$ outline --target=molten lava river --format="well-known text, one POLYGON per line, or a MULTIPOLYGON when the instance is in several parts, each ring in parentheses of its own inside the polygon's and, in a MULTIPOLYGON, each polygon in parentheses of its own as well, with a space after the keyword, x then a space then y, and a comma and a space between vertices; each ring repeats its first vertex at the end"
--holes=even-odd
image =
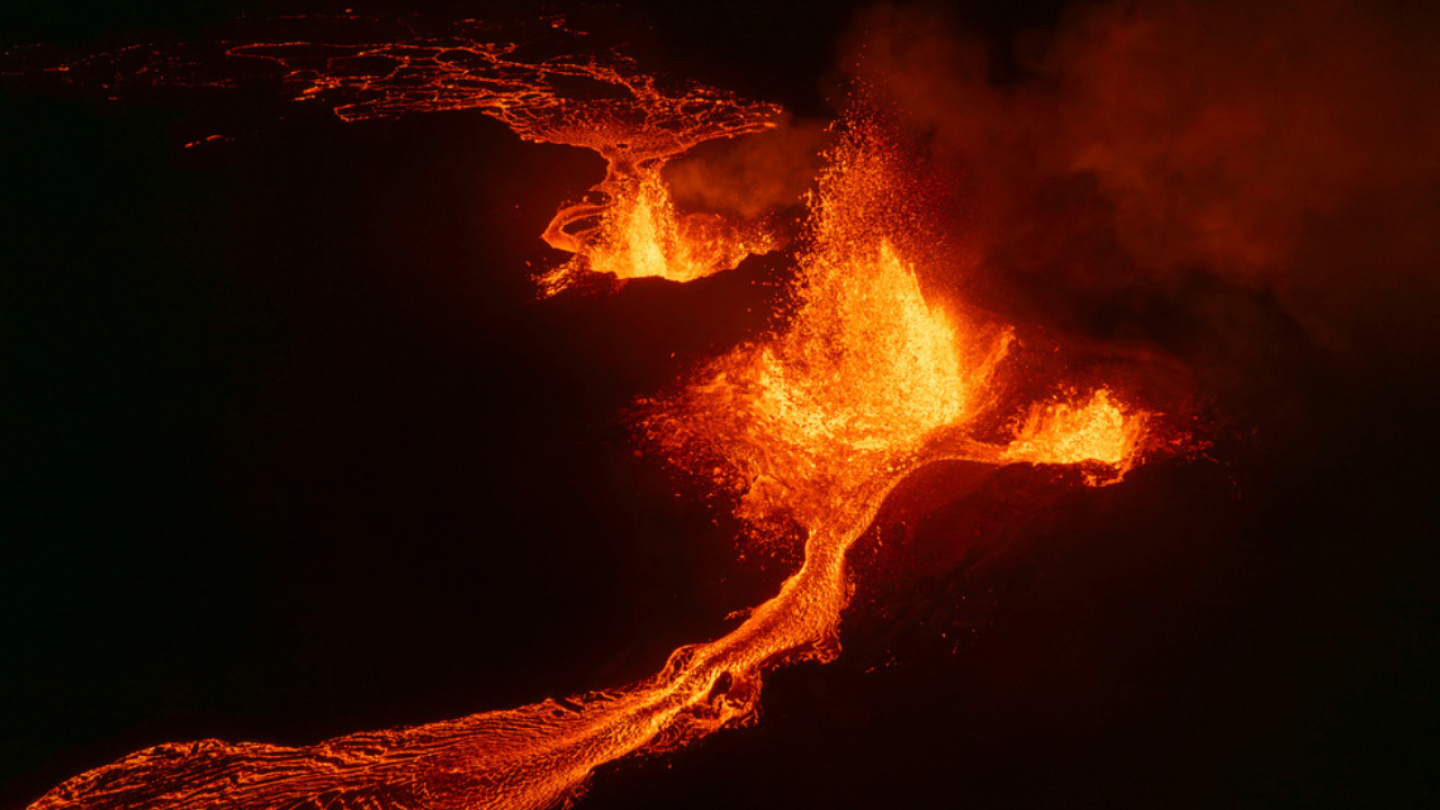
MULTIPOLYGON (((443 37, 371 45, 294 43, 228 44, 226 60, 275 71, 304 98, 330 102, 345 121, 440 110, 475 108, 509 126, 522 139, 593 149, 609 166, 604 181, 558 213, 542 238, 574 256, 539 279, 540 295, 585 295, 584 280, 657 276, 680 284, 732 268, 750 256, 779 250, 794 269, 785 324, 694 369, 668 392, 640 402, 634 410, 637 439, 663 447, 670 461, 733 494, 742 518, 757 527, 789 526, 803 536, 803 561, 772 598, 758 605, 731 633, 676 649, 659 673, 630 685, 596 684, 598 691, 419 726, 356 733, 298 748, 211 740, 157 745, 68 780, 32 804, 32 810, 141 807, 168 810, 323 808, 548 808, 577 800, 597 767, 639 754, 664 752, 755 719, 766 671, 802 660, 828 661, 839 653, 838 625, 853 592, 846 557, 892 491, 918 469, 947 460, 986 465, 1075 465, 1088 485, 1117 484, 1129 469, 1178 438, 1155 410, 1134 404, 1116 383, 1079 388, 1070 380, 1006 381, 1013 330, 941 300, 923 262, 904 153, 861 103, 838 123, 795 248, 761 221, 679 210, 660 169, 701 143, 763 132, 782 111, 710 88, 662 83, 615 54, 543 55, 485 37, 479 24, 460 24, 443 37), (1017 402, 1016 390, 1043 392, 1017 402)), ((138 60, 163 63, 162 83, 224 85, 223 81, 160 53, 138 60)), ((78 82, 114 55, 65 67, 78 82)))

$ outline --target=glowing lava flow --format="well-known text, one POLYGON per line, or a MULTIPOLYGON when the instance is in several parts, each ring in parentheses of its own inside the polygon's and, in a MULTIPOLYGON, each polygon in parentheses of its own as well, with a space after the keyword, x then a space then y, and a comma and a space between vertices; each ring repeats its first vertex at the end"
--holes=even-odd
MULTIPOLYGON (((707 214, 682 215, 676 211, 660 172, 668 160, 703 142, 760 131, 771 127, 779 108, 745 101, 722 91, 695 85, 667 89, 621 55, 530 58, 522 45, 493 41, 494 34, 478 24, 453 24, 449 36, 382 45, 344 46, 291 43, 250 45, 228 49, 228 55, 270 60, 284 67, 288 79, 301 85, 301 95, 348 99, 334 108, 347 121, 439 110, 477 109, 507 125, 525 140, 590 148, 606 160, 606 177, 576 202, 561 207, 542 236, 550 246, 576 254, 576 258, 545 275, 541 283, 548 295, 562 290, 584 272, 606 273, 621 279, 655 276, 683 282, 733 267, 749 254, 770 251, 775 245, 763 227, 707 214)), ((553 37, 566 33, 559 18, 552 21, 553 37)))
POLYGON ((927 302, 913 268, 897 246, 894 197, 906 191, 893 175, 891 157, 866 127, 856 126, 841 140, 815 201, 812 247, 800 258, 795 315, 787 331, 770 341, 744 346, 706 368, 677 396, 651 403, 644 428, 667 436, 680 464, 724 463, 723 481, 740 486, 744 513, 757 519, 781 515, 801 526, 806 536, 804 562, 775 597, 757 607, 738 628, 717 640, 678 649, 658 675, 630 686, 417 727, 352 735, 301 748, 209 741, 156 746, 79 776, 38 800, 31 810, 146 807, 161 810, 324 808, 546 808, 576 797, 597 767, 635 753, 666 751, 719 729, 755 719, 763 673, 784 662, 831 659, 838 651, 837 629, 851 592, 845 559, 889 493, 917 467, 952 458, 989 464, 1098 462, 1126 466, 1136 454, 1144 417, 1126 413, 1107 393, 1080 407, 1060 405, 1034 412, 1011 445, 977 442, 971 432, 977 416, 992 408, 986 386, 1009 345, 1008 333, 961 323, 927 302))
POLYGON ((779 108, 695 84, 666 84, 638 70, 631 59, 615 52, 595 53, 595 46, 556 15, 526 25, 503 27, 474 20, 451 23, 439 35, 376 40, 378 21, 356 16, 296 20, 331 26, 326 40, 221 44, 226 67, 216 76, 215 56, 198 50, 133 46, 60 64, 33 65, 21 54, 0 52, 0 73, 46 73, 72 83, 100 86, 113 94, 131 86, 232 87, 240 64, 261 75, 275 73, 304 100, 326 103, 345 121, 385 119, 416 113, 473 109, 502 122, 524 140, 588 148, 606 160, 606 177, 577 200, 561 207, 542 235, 547 244, 576 256, 540 279, 543 293, 556 294, 590 271, 626 279, 652 276, 685 282, 734 267, 747 256, 771 251, 779 245, 763 223, 709 213, 677 212, 660 172, 669 160, 702 143, 773 128, 779 108))

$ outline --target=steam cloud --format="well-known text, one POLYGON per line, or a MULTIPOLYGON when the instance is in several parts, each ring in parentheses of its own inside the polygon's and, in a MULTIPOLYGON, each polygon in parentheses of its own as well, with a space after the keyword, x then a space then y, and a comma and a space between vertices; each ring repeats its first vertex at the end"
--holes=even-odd
POLYGON ((688 155, 667 167, 666 177, 677 200, 685 207, 734 213, 750 218, 799 204, 804 193, 812 187, 823 164, 820 154, 827 139, 824 124, 815 120, 795 119, 787 114, 769 131, 739 139, 714 141, 699 146, 688 155))
POLYGON ((1072 7, 1054 31, 1023 33, 1013 44, 1014 77, 996 82, 994 49, 936 7, 883 5, 859 17, 844 46, 844 70, 927 136, 936 165, 956 174, 969 202, 950 227, 978 250, 983 265, 1020 279, 1036 306, 1059 319, 1112 337, 1132 327, 1154 333, 1167 312, 1182 308, 1218 331, 1251 317, 1211 295, 1271 302, 1313 348, 1349 360, 1426 335, 1440 288, 1440 104, 1433 103, 1435 78, 1440 75, 1440 9, 1421 3, 1362 4, 1343 0, 1265 3, 1142 0, 1072 7))

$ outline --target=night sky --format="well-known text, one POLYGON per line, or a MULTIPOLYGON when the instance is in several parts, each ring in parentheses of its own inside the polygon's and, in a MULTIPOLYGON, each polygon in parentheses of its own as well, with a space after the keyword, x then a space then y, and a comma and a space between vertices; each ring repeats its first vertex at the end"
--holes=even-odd
MULTIPOLYGON (((636 456, 624 409, 764 326, 788 268, 771 258, 695 283, 636 282, 611 295, 537 301, 531 275, 558 258, 538 238, 558 205, 601 179, 603 163, 584 150, 526 143, 482 114, 463 112, 345 125, 324 109, 285 104, 282 90, 160 92, 108 102, 100 92, 0 78, 0 316, 4 417, 0 565, 0 806, 21 808, 66 778, 152 744, 212 737, 300 745, 351 732, 439 720, 624 683, 655 673, 673 647, 723 633, 726 614, 768 598, 794 562, 783 555, 736 554, 733 521, 653 456, 636 456), (185 150, 219 128, 234 141, 185 150)), ((1429 807, 1438 801, 1435 401, 1440 344, 1428 326, 1440 265, 1422 242, 1399 274, 1356 265, 1372 289, 1338 349, 1284 296, 1198 267, 1180 290, 1134 273, 1119 303, 1096 295, 1115 286, 1018 273, 996 300, 1087 347, 1120 337, 1187 368, 1203 411, 1209 461, 1161 460, 1100 491, 1070 485, 1049 470, 945 468, 919 476, 898 491, 857 553, 857 593, 838 662, 779 670, 767 676, 758 726, 719 733, 677 754, 611 765, 599 774, 581 808, 1429 807)), ((835 59, 852 10, 829 5, 735 3, 688 9, 627 6, 625 14, 654 24, 636 47, 674 72, 816 117, 834 115, 835 59)), ((293 12, 294 4, 61 5, 0 12, 0 40, 65 46, 192 37, 237 15, 293 12)), ((946 15, 996 50, 985 70, 999 88, 1025 79, 1011 37, 1061 25, 1064 4, 954 3, 946 15)), ((1368 211, 1430 212, 1440 184, 1430 179, 1413 207, 1365 196, 1368 211)), ((435 15, 483 17, 490 6, 428 4, 435 15)))

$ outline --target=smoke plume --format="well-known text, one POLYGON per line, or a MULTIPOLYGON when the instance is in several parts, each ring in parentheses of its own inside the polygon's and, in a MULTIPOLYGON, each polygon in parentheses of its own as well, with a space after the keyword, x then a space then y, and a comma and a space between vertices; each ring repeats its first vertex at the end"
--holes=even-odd
POLYGON ((1398 344, 1424 341, 1440 290, 1440 104, 1435 104, 1440 11, 1419 3, 1364 4, 1339 0, 1267 3, 1130 0, 1072 7, 1053 30, 1021 33, 1004 53, 936 7, 883 5, 859 17, 844 46, 844 71, 924 133, 937 165, 955 174, 968 202, 950 227, 978 250, 983 266, 1019 280, 1028 304, 1065 323, 1112 337, 1134 331, 1178 339, 1170 315, 1181 310, 1217 343, 1238 324, 1276 319, 1249 311, 1270 306, 1316 351, 1350 361, 1398 344), (1012 66, 1004 81, 994 78, 1002 61, 1012 66))
POLYGON ((823 123, 814 120, 796 119, 787 114, 779 120, 775 129, 735 140, 719 140, 702 145, 666 168, 666 177, 678 202, 685 207, 734 213, 751 218, 799 204, 804 193, 812 187, 823 163, 820 155, 827 138, 823 123))

